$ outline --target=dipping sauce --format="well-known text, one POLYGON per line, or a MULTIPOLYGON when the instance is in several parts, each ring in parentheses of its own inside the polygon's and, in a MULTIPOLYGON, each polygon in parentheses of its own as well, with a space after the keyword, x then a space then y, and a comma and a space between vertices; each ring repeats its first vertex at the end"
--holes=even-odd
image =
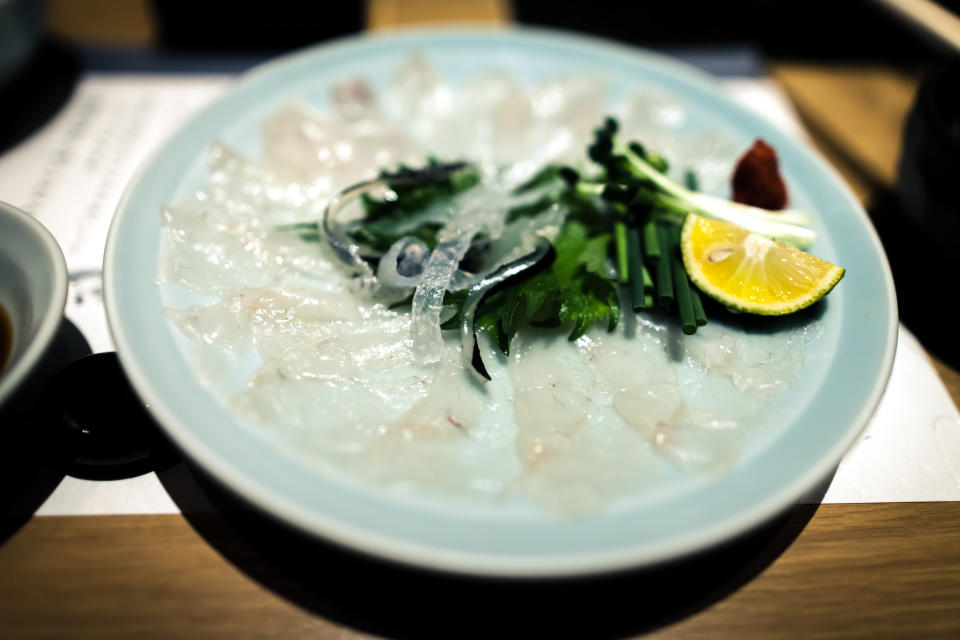
POLYGON ((0 305, 0 375, 4 371, 12 348, 13 336, 12 324, 10 320, 9 316, 4 308, 0 305))

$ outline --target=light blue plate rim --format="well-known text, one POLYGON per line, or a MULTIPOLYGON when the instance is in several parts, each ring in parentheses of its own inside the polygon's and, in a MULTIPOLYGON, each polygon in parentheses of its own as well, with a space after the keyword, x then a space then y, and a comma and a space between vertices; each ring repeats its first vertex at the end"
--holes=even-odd
POLYGON ((898 325, 893 282, 879 239, 855 197, 819 157, 761 118, 730 101, 707 75, 664 56, 584 36, 531 28, 450 28, 439 30, 409 30, 345 38, 269 62, 246 74, 229 92, 192 118, 146 161, 125 192, 111 226, 104 258, 104 291, 108 319, 122 365, 137 392, 172 439, 194 460, 251 503, 303 530, 363 552, 422 567, 479 575, 518 576, 581 575, 653 564, 702 550, 753 528, 787 508, 829 474, 869 420, 880 399, 892 366, 898 325), (832 295, 824 319, 839 325, 838 351, 825 368, 817 396, 771 446, 732 472, 675 501, 570 520, 546 516, 542 519, 480 518, 403 501, 331 479, 284 456, 235 423, 210 394, 198 387, 165 319, 154 276, 161 235, 160 212, 210 142, 232 121, 282 94, 285 85, 313 70, 334 68, 343 61, 394 59, 413 49, 469 47, 484 47, 518 56, 554 56, 559 66, 590 60, 622 74, 664 84, 726 118, 734 126, 766 139, 777 148, 785 170, 805 187, 821 217, 820 226, 847 270, 841 295, 832 295))

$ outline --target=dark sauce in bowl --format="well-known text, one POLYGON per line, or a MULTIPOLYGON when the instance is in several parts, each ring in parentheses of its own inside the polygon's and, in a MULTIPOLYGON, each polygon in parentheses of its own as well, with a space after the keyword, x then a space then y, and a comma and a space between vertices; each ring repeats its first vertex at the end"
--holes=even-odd
POLYGON ((4 308, 0 305, 0 374, 1 376, 8 360, 12 346, 13 338, 12 324, 10 320, 9 316, 4 308))

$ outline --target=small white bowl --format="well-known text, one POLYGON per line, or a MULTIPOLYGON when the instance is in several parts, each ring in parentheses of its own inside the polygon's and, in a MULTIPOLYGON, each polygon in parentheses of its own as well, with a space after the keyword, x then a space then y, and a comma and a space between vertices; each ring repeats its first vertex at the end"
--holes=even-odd
POLYGON ((10 317, 13 333, 10 355, 0 374, 0 408, 4 407, 30 376, 50 345, 61 323, 66 300, 68 280, 66 264, 59 246, 49 231, 30 215, 8 204, 0 202, 0 304, 10 317))

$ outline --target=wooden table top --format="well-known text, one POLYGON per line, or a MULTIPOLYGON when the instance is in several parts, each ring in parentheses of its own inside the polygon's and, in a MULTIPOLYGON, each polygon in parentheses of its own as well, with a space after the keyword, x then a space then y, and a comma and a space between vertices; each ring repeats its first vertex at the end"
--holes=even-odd
POLYGON ((244 637, 349 639, 373 635, 391 637, 509 637, 521 629, 526 637, 631 637, 663 623, 650 637, 666 639, 719 638, 957 638, 960 631, 960 507, 957 503, 821 505, 792 544, 765 569, 749 566, 727 567, 727 575, 691 575, 681 583, 662 575, 622 581, 612 586, 590 582, 581 588, 529 586, 506 603, 496 597, 499 586, 486 590, 455 580, 419 590, 422 580, 390 586, 359 584, 350 565, 318 563, 308 597, 272 573, 280 563, 257 567, 260 549, 236 550, 202 525, 195 529, 180 515, 63 517, 35 518, 0 548, 0 638, 228 638, 244 637), (659 587, 677 594, 672 600, 656 596, 659 587), (705 591, 700 581, 706 581, 714 591, 705 591), (604 594, 602 602, 587 594, 604 594))
MULTIPOLYGON (((302 543, 269 529, 199 505, 193 515, 34 517, 0 545, 0 638, 193 638, 244 637, 349 639, 373 636, 404 637, 512 636, 520 628, 526 635, 566 637, 632 636, 650 632, 653 638, 869 638, 960 637, 960 503, 836 504, 798 507, 780 521, 718 553, 663 570, 590 581, 516 585, 414 575, 321 547, 302 554, 302 543)), ((865 202, 877 186, 892 184, 903 122, 919 81, 916 75, 882 67, 836 67, 772 64, 771 71, 793 99, 822 151, 865 202)), ((507 4, 493 0, 466 2, 371 0, 367 15, 371 29, 429 18, 509 20, 507 4)), ((960 398, 960 376, 953 367, 934 361, 955 402, 960 398)), ((62 32, 69 32, 71 3, 53 1, 53 12, 62 32)), ((150 39, 141 14, 136 14, 123 41, 150 39)), ((96 21, 86 21, 79 28, 96 30, 96 21)))

